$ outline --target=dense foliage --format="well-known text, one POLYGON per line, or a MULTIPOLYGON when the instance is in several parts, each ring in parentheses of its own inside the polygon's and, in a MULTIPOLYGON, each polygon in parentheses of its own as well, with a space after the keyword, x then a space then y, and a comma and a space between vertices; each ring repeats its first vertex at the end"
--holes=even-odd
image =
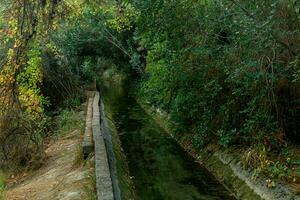
POLYGON ((43 113, 43 104, 45 100, 40 92, 40 87, 42 79, 42 74, 40 69, 42 62, 40 50, 38 47, 41 41, 33 39, 43 36, 37 34, 38 30, 48 29, 49 24, 39 23, 43 20, 52 18, 52 14, 47 12, 49 8, 53 9, 57 5, 50 3, 43 5, 38 1, 26 1, 22 2, 16 1, 5 1, 0 3, 3 8, 1 15, 1 42, 0 91, 0 140, 1 144, 0 159, 0 167, 14 162, 23 165, 34 160, 39 159, 42 146, 42 137, 46 119, 43 113))
POLYGON ((176 123, 179 133, 194 132, 195 142, 200 146, 217 138, 221 144, 225 146, 235 143, 262 143, 270 147, 279 147, 288 138, 296 143, 299 127, 299 83, 296 77, 299 70, 298 57, 300 48, 299 44, 300 36, 299 7, 295 1, 258 1, 254 2, 242 1, 215 2, 211 1, 176 1, 166 2, 160 0, 135 3, 141 14, 138 19, 138 27, 136 33, 140 44, 148 50, 146 74, 150 77, 144 83, 141 91, 151 103, 170 113, 172 120, 176 123))
POLYGON ((247 159, 250 163, 267 169, 275 177, 287 177, 294 181, 299 174, 299 157, 292 153, 288 153, 287 148, 299 143, 300 109, 299 111, 300 89, 299 82, 300 24, 299 2, 293 0, 261 1, 238 1, 234 0, 222 1, 173 1, 153 0, 151 1, 133 1, 127 6, 130 11, 133 6, 137 14, 133 22, 135 26, 133 37, 138 45, 147 51, 146 62, 146 68, 138 95, 153 105, 167 112, 174 125, 176 137, 192 142, 195 148, 199 149, 216 141, 222 146, 227 147, 234 145, 240 145, 254 147, 257 151, 247 151, 247 159), (280 162, 274 162, 268 157, 275 152, 285 155, 280 162))
POLYGON ((0 154, 0 167, 13 169, 17 166, 39 166, 42 160, 44 151, 44 139, 47 134, 49 125, 49 117, 45 112, 51 103, 55 105, 56 100, 52 94, 57 94, 59 89, 60 96, 64 97, 61 101, 76 96, 72 94, 76 85, 76 81, 68 79, 73 77, 63 61, 64 60, 58 53, 50 38, 50 33, 56 29, 56 24, 66 13, 65 8, 68 8, 65 2, 48 0, 43 1, 35 0, 18 1, 10 0, 0 2, 1 11, 0 16, 0 54, 1 58, 0 69, 0 154), (58 77, 56 74, 65 75, 65 77, 58 77), (50 64, 52 68, 50 73, 48 69, 50 64))

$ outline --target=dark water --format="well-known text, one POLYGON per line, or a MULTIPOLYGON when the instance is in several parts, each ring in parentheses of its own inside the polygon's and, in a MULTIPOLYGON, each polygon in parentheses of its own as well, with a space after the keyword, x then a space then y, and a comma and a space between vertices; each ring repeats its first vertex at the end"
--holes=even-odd
POLYGON ((220 200, 232 200, 234 199, 223 186, 218 183, 211 174, 197 163, 149 116, 145 112, 129 94, 119 86, 112 84, 107 84, 100 89, 105 102, 110 109, 115 124, 122 143, 123 148, 128 160, 130 173, 133 178, 136 191, 137 199, 142 200, 220 200))

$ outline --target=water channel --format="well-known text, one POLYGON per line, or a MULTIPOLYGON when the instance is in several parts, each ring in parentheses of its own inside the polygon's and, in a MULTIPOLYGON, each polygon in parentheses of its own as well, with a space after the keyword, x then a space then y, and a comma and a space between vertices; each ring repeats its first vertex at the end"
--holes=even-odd
POLYGON ((169 136, 140 106, 132 96, 124 89, 117 84, 110 83, 102 86, 101 90, 106 106, 109 106, 112 115, 112 119, 115 125, 122 144, 123 149, 128 161, 130 174, 133 178, 136 196, 138 200, 233 200, 235 199, 207 170, 198 163, 178 145, 176 141, 169 136))

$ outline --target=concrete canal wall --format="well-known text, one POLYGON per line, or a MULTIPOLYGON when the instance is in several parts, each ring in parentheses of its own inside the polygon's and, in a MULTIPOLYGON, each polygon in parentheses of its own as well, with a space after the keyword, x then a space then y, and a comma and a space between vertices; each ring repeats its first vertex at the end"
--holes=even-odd
POLYGON ((91 95, 90 91, 87 96, 88 96, 86 114, 86 124, 84 138, 82 144, 82 146, 85 159, 94 151, 95 165, 96 188, 97 196, 97 200, 113 200, 118 199, 119 194, 119 190, 116 184, 117 180, 115 173, 112 180, 112 177, 110 164, 114 164, 113 162, 109 162, 109 160, 113 160, 113 155, 111 147, 107 147, 106 143, 111 143, 111 138, 108 131, 105 129, 106 125, 104 111, 100 111, 101 107, 101 101, 99 92, 95 92, 91 95), (114 179, 115 184, 112 183, 114 179), (115 190, 114 192, 113 186, 114 185, 115 190), (114 195, 115 192, 117 195, 114 195))

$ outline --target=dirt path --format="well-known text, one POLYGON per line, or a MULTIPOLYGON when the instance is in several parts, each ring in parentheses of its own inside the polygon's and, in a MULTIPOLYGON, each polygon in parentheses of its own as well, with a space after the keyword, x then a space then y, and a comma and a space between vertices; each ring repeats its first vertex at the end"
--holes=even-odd
POLYGON ((88 188, 91 184, 89 176, 92 170, 92 168, 87 165, 79 167, 74 167, 74 161, 78 152, 78 147, 80 140, 80 131, 73 131, 71 134, 64 138, 58 140, 49 145, 46 151, 47 157, 46 163, 42 168, 30 175, 23 181, 9 190, 6 195, 6 200, 82 200, 89 199, 88 194, 88 188))

